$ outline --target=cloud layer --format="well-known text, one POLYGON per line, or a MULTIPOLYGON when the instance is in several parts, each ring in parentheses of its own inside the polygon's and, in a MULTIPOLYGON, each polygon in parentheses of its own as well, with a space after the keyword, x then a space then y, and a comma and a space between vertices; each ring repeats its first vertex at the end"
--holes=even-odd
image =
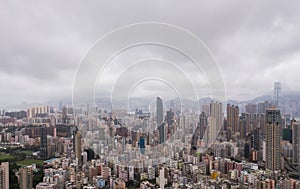
MULTIPOLYGON (((152 1, 122 1, 118 2, 98 1, 46 1, 13 1, 1 1, 0 8, 1 37, 0 50, 0 91, 0 108, 10 105, 26 102, 41 102, 71 98, 73 81, 78 67, 82 58, 95 41, 107 33, 124 25, 140 22, 161 22, 173 24, 185 28, 193 33, 203 41, 211 50, 216 58, 224 77, 228 98, 241 100, 264 94, 269 94, 272 89, 274 81, 281 81, 284 90, 300 90, 299 74, 300 68, 300 14, 297 9, 300 5, 298 1, 266 1, 262 2, 244 1, 173 1, 169 0, 163 1, 156 0, 152 1)), ((156 54, 150 50, 148 53, 156 54)))

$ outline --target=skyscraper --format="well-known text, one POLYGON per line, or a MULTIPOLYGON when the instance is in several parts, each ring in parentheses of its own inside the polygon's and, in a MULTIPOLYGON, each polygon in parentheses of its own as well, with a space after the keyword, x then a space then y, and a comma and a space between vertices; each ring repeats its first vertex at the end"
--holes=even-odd
POLYGON ((292 134, 293 138, 292 136, 293 152, 293 163, 298 164, 299 166, 300 162, 300 122, 292 122, 292 134))
POLYGON ((192 140, 192 146, 196 146, 199 139, 203 139, 204 138, 204 134, 206 130, 208 122, 207 117, 205 113, 206 112, 202 112, 199 117, 199 121, 196 129, 193 135, 192 140))
POLYGON ((68 108, 64 107, 62 109, 62 123, 66 124, 67 122, 67 109, 68 108))
POLYGON ((210 145, 217 137, 221 128, 223 123, 222 104, 217 102, 211 102, 210 105, 210 115, 208 118, 208 122, 207 131, 203 138, 203 139, 206 143, 207 146, 211 146, 210 145))
POLYGON ((255 128, 254 130, 254 134, 252 136, 252 146, 255 150, 259 151, 260 149, 260 128, 255 128))
POLYGON ((157 97, 156 100, 156 108, 157 124, 159 132, 159 143, 161 144, 165 142, 166 138, 166 133, 167 131, 165 122, 164 124, 163 111, 163 102, 161 98, 159 97, 157 97))
POLYGON ((167 113, 166 120, 169 126, 171 126, 173 124, 174 120, 174 113, 171 108, 168 112, 167 110, 167 113))
POLYGON ((9 163, 7 162, 2 162, 0 166, 0 189, 9 189, 9 163))
POLYGON ((274 171, 277 171, 281 169, 281 150, 280 141, 281 135, 280 137, 281 129, 281 117, 280 110, 279 110, 275 108, 271 108, 266 110, 266 147, 267 151, 266 156, 266 169, 274 171))
POLYGON ((251 125, 251 129, 250 127, 252 134, 256 128, 259 128, 259 115, 257 113, 253 113, 255 114, 252 114, 251 119, 250 117, 251 120, 251 124, 250 122, 251 125))
POLYGON ((166 121, 168 125, 168 129, 167 133, 170 134, 168 133, 173 133, 174 131, 174 123, 173 125, 174 121, 174 113, 171 108, 168 112, 167 110, 166 121))
POLYGON ((80 132, 77 127, 76 127, 73 134, 73 146, 76 160, 77 159, 78 159, 78 163, 80 167, 81 165, 81 161, 82 163, 81 156, 82 151, 81 148, 81 137, 82 139, 80 132))
POLYGON ((209 104, 205 104, 203 105, 202 106, 202 111, 207 115, 205 116, 209 116, 210 112, 210 105, 209 104))
POLYGON ((217 133, 218 135, 217 129, 216 118, 211 116, 209 116, 208 119, 208 125, 206 135, 204 136, 204 140, 206 143, 207 147, 209 147, 212 142, 217 138, 217 133))
POLYGON ((160 126, 162 124, 163 120, 163 102, 161 98, 159 97, 157 97, 156 102, 156 109, 157 121, 157 125, 160 126))
POLYGON ((203 139, 203 137, 205 133, 207 126, 208 123, 206 122, 208 122, 207 117, 205 113, 206 112, 202 112, 199 117, 199 121, 198 126, 200 130, 200 139, 203 139))
POLYGON ((239 119, 239 128, 240 136, 241 138, 245 138, 246 137, 249 132, 250 134, 250 114, 248 113, 242 113, 239 119))
POLYGON ((238 107, 233 105, 227 104, 227 127, 233 131, 233 133, 237 132, 239 128, 239 109, 238 107))
POLYGON ((257 105, 257 112, 258 114, 262 114, 263 113, 264 114, 266 109, 269 108, 270 108, 270 103, 267 101, 263 101, 265 102, 259 102, 257 105))
POLYGON ((265 113, 261 113, 263 114, 260 114, 259 119, 259 123, 261 134, 263 137, 266 135, 266 126, 265 117, 265 113))
POLYGON ((145 152, 145 140, 143 136, 141 136, 139 140, 140 153, 144 154, 145 152))
POLYGON ((33 188, 33 171, 31 166, 26 166, 28 167, 21 167, 19 170, 20 176, 19 181, 20 189, 26 189, 33 188))
POLYGON ((161 189, 164 189, 165 187, 166 182, 165 175, 165 171, 163 166, 162 168, 159 172, 159 185, 161 189))
POLYGON ((44 127, 39 131, 41 131, 40 136, 41 140, 40 147, 40 157, 44 159, 46 159, 48 157, 47 150, 47 129, 48 128, 44 127))
POLYGON ((166 124, 163 122, 164 123, 160 124, 158 128, 159 132, 159 143, 161 144, 165 142, 167 134, 166 124))
POLYGON ((250 115, 250 116, 255 113, 257 113, 257 105, 255 104, 250 103, 245 106, 246 113, 249 113, 250 115))
POLYGON ((274 85, 274 97, 273 95, 274 99, 274 104, 278 109, 279 103, 281 92, 281 83, 279 82, 275 82, 274 85))
POLYGON ((216 131, 219 132, 221 130, 223 123, 222 105, 222 103, 216 102, 211 102, 210 105, 210 116, 214 117, 216 120, 216 131))

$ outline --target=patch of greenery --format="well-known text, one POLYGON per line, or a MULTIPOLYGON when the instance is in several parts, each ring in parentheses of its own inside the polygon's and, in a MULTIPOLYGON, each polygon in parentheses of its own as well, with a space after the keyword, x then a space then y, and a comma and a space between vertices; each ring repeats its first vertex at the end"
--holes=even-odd
POLYGON ((9 187, 10 189, 14 189, 19 188, 18 180, 15 174, 18 169, 18 167, 16 163, 14 162, 12 163, 10 163, 9 166, 9 187))
POLYGON ((26 160, 18 161, 16 162, 18 166, 26 166, 28 165, 35 164, 40 167, 42 167, 44 163, 44 162, 43 160, 33 159, 24 159, 26 160))
POLYGON ((38 183, 43 181, 44 173, 45 172, 41 169, 39 170, 37 170, 39 171, 34 173, 33 182, 33 186, 35 187, 38 183))
POLYGON ((26 155, 27 156, 32 156, 33 151, 29 150, 21 150, 16 152, 21 153, 22 153, 26 155))
POLYGON ((15 160, 17 158, 15 156, 6 154, 0 154, 0 162, 11 162, 15 160))

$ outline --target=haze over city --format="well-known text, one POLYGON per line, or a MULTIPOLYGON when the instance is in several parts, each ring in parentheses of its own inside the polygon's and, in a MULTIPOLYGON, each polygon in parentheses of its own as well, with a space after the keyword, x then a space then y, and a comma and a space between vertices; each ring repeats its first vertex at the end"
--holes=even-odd
POLYGON ((32 1, 11 0, 0 2, 0 185, 0 189, 196 189, 300 189, 300 37, 300 3, 296 1, 228 1, 198 1, 160 0, 146 1, 135 0, 119 1, 32 1))

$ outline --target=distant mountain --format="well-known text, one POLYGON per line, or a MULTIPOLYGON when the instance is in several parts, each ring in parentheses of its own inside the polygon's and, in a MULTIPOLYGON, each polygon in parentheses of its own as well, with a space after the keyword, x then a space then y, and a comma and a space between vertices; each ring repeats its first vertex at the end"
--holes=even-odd
MULTIPOLYGON (((149 104, 155 104, 155 99, 145 98, 132 98, 128 101, 117 100, 113 100, 113 108, 127 108, 130 103, 130 109, 135 111, 135 108, 141 108, 146 109, 149 104)), ((24 102, 20 104, 4 107, 4 109, 9 110, 19 110, 26 109, 33 106, 46 105, 50 105, 57 108, 59 103, 62 102, 64 106, 72 106, 72 98, 65 98, 60 100, 51 100, 43 102, 36 102, 30 103, 24 102)), ((206 97, 198 100, 198 104, 195 100, 185 99, 181 99, 177 98, 171 99, 165 101, 166 108, 169 108, 175 105, 178 109, 181 102, 184 107, 197 108, 198 105, 209 104, 212 100, 217 101, 219 100, 213 99, 206 97)), ((300 104, 300 91, 291 91, 284 90, 282 93, 280 100, 281 103, 296 104, 294 103, 300 104)), ((264 95, 262 96, 256 97, 250 100, 246 100, 240 101, 232 99, 228 99, 226 103, 234 105, 242 104, 255 103, 267 101, 272 102, 273 100, 272 95, 264 95)), ((95 100, 96 105, 100 108, 105 109, 111 109, 112 105, 111 102, 111 98, 108 97, 104 98, 99 98, 95 100)), ((82 105, 83 108, 87 105, 82 105)))

